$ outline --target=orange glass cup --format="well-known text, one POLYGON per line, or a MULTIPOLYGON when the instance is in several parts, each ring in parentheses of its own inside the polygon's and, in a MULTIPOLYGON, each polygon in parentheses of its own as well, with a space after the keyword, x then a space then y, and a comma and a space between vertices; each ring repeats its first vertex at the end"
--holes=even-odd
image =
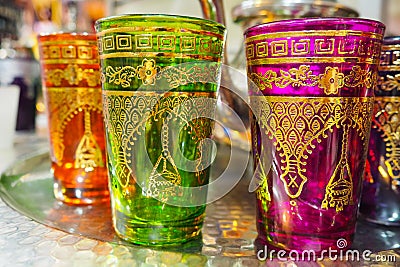
POLYGON ((106 167, 105 144, 102 108, 101 83, 100 78, 98 52, 95 34, 79 33, 52 33, 38 36, 43 88, 43 92, 47 111, 49 128, 51 164, 54 177, 54 194, 56 198, 66 203, 75 204, 91 204, 109 201, 108 176, 106 167))

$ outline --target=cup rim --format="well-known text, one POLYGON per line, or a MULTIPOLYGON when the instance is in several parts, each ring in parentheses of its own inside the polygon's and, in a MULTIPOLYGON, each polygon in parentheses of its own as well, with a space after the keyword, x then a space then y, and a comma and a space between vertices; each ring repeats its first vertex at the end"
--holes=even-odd
POLYGON ((385 38, 384 36, 383 43, 385 45, 400 45, 400 36, 386 36, 385 38))
POLYGON ((123 19, 131 18, 136 19, 145 19, 143 18, 150 19, 154 19, 154 21, 162 19, 163 20, 177 22, 179 21, 189 23, 203 22, 207 22, 223 28, 226 29, 226 26, 216 21, 208 19, 192 16, 181 15, 171 14, 167 14, 147 13, 143 14, 139 13, 126 13, 128 14, 123 14, 104 17, 99 19, 95 21, 95 28, 96 28, 101 24, 105 22, 117 21, 123 19))
MULTIPOLYGON (((374 24, 381 29, 382 33, 386 27, 384 23, 380 21, 374 19, 354 17, 313 17, 311 18, 299 18, 287 19, 276 21, 269 22, 252 26, 244 31, 244 35, 247 36, 251 33, 263 28, 267 28, 278 27, 288 29, 293 28, 292 24, 299 23, 303 23, 304 25, 309 24, 315 24, 316 22, 321 23, 327 23, 328 25, 332 25, 332 23, 339 25, 348 24, 352 23, 356 25, 362 25, 371 26, 374 24)), ((282 32, 286 32, 286 30, 282 32)))
POLYGON ((59 37, 66 36, 84 38, 89 37, 91 38, 96 37, 96 34, 91 32, 70 32, 62 31, 59 31, 55 32, 42 32, 38 34, 37 33, 38 38, 52 37, 59 37))

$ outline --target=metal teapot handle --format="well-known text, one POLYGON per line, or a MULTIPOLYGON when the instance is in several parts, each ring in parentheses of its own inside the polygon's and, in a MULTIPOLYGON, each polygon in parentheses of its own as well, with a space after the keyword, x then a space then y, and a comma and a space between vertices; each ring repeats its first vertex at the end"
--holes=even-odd
MULTIPOLYGON (((216 21, 217 22, 221 24, 226 25, 225 13, 224 12, 223 0, 199 0, 201 7, 203 18, 216 21)), ((226 64, 228 63, 226 46, 225 45, 224 62, 226 64)))
POLYGON ((224 12, 223 1, 221 0, 199 0, 201 6, 203 17, 206 19, 213 20, 225 25, 225 17, 224 12))
MULTIPOLYGON (((221 99, 233 109, 241 118, 243 123, 248 127, 249 121, 249 112, 248 107, 244 101, 236 94, 232 93, 232 89, 237 92, 240 89, 234 89, 236 88, 227 70, 223 68, 222 71, 222 82, 225 86, 221 85, 220 89, 221 95, 221 99)), ((204 18, 207 19, 213 20, 222 24, 225 25, 225 17, 224 13, 223 0, 199 0, 200 2, 204 18)), ((235 129, 236 125, 229 120, 229 112, 225 112, 222 110, 218 110, 219 116, 228 117, 228 127, 235 129)), ((228 65, 227 45, 225 46, 224 59, 224 64, 228 65)))

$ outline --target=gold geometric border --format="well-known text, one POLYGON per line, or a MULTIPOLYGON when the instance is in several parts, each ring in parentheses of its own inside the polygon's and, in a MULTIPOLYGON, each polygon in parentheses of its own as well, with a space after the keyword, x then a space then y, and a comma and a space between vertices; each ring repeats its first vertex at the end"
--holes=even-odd
POLYGON ((174 53, 168 52, 161 52, 163 53, 157 52, 119 52, 117 53, 107 54, 103 54, 98 57, 102 60, 113 58, 130 58, 143 57, 154 58, 158 57, 171 58, 188 59, 192 59, 210 61, 214 61, 216 62, 221 60, 221 57, 217 57, 205 55, 201 56, 196 54, 174 53))
POLYGON ((382 47, 381 58, 380 62, 379 71, 400 71, 400 45, 383 45, 382 47))
POLYGON ((328 95, 337 94, 339 89, 345 87, 359 87, 374 88, 376 84, 377 76, 376 72, 369 70, 364 70, 358 65, 353 66, 348 76, 340 72, 338 67, 326 67, 324 73, 320 74, 314 74, 310 69, 310 65, 302 65, 298 68, 292 68, 288 70, 282 70, 276 71, 272 70, 268 70, 263 73, 252 73, 248 74, 249 78, 256 84, 259 90, 273 89, 273 87, 284 88, 292 86, 293 87, 317 87, 323 89, 324 93, 328 95))
POLYGON ((176 29, 170 32, 166 31, 163 27, 161 31, 156 31, 152 32, 148 30, 141 32, 129 32, 129 27, 123 35, 120 29, 112 34, 98 34, 98 47, 100 54, 100 59, 119 57, 123 55, 145 57, 143 56, 164 57, 189 58, 197 58, 210 57, 216 60, 220 59, 224 44, 223 36, 218 34, 213 34, 212 32, 202 31, 198 34, 194 34, 189 32, 183 32, 178 35, 176 33, 176 29), (140 53, 147 53, 142 55, 140 53))
POLYGON ((41 53, 41 61, 46 64, 99 64, 97 43, 96 40, 91 39, 89 40, 79 40, 43 41, 40 43, 41 53))
POLYGON ((248 66, 260 65, 269 64, 295 63, 300 63, 298 64, 307 63, 343 63, 350 62, 354 63, 379 64, 379 58, 372 58, 350 57, 320 57, 316 58, 308 57, 280 57, 278 58, 265 58, 250 60, 248 62, 248 66))
POLYGON ((314 31, 308 32, 300 31, 295 32, 275 33, 268 33, 247 38, 245 47, 247 60, 249 65, 289 63, 303 63, 307 62, 330 63, 343 63, 343 62, 379 64, 380 52, 382 42, 379 34, 348 31, 314 31))
POLYGON ((313 37, 318 36, 339 37, 354 36, 371 38, 378 39, 382 39, 383 35, 379 34, 359 31, 345 30, 312 30, 308 31, 298 31, 276 32, 263 34, 250 37, 246 38, 245 43, 272 38, 285 38, 289 36, 292 37, 313 37))
MULTIPOLYGON (((106 29, 101 31, 96 34, 99 38, 100 37, 104 36, 110 33, 126 33, 132 32, 130 33, 139 32, 157 32, 161 30, 163 31, 161 32, 168 32, 172 33, 176 32, 177 28, 167 27, 143 27, 137 26, 135 27, 122 27, 106 29)), ((208 31, 191 29, 186 31, 188 33, 192 33, 202 35, 206 34, 209 36, 217 37, 219 39, 223 39, 224 37, 223 35, 208 31)))

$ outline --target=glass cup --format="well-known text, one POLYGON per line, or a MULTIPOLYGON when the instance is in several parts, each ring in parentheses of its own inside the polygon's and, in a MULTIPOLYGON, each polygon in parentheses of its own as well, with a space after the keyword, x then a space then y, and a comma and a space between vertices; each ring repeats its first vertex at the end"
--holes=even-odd
POLYGON ((40 60, 42 72, 43 91, 48 118, 52 170, 54 177, 54 193, 56 198, 66 203, 75 204, 89 204, 105 202, 109 201, 109 196, 105 149, 104 125, 102 111, 101 85, 97 44, 95 34, 77 33, 56 33, 42 35, 38 37, 40 53, 40 60))
POLYGON ((353 18, 310 18, 279 21, 251 27, 245 33, 245 40, 250 101, 253 114, 252 133, 255 176, 258 180, 257 196, 257 218, 258 236, 255 243, 259 251, 269 248, 301 252, 309 249, 317 255, 326 250, 344 250, 351 245, 354 234, 370 129, 374 87, 377 79, 377 70, 385 25, 376 21, 353 18))
POLYGON ((158 246, 180 244, 200 236, 204 215, 207 191, 203 189, 194 193, 189 189, 201 187, 208 184, 212 151, 211 146, 202 146, 204 139, 211 138, 215 108, 215 101, 220 80, 220 67, 225 37, 225 27, 215 22, 198 18, 168 15, 122 15, 98 20, 95 25, 97 32, 102 74, 103 97, 110 187, 114 229, 120 237, 135 244, 158 246))
POLYGON ((386 37, 383 43, 379 73, 378 85, 375 91, 375 98, 371 134, 369 145, 369 151, 367 159, 360 210, 362 217, 368 221, 380 224, 400 226, 400 127, 399 115, 400 111, 400 97, 399 86, 400 68, 398 63, 398 59, 400 52, 400 37, 386 37))

